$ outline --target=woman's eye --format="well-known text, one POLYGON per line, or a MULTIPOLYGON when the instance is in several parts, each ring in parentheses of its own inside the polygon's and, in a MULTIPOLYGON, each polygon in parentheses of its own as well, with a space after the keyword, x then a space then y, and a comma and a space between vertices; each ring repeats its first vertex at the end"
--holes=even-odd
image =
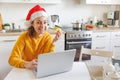
POLYGON ((37 22, 38 25, 40 22, 37 22))
POLYGON ((40 22, 37 22, 37 24, 40 24, 40 22))
POLYGON ((45 25, 47 22, 44 22, 45 25))
POLYGON ((38 22, 40 21, 36 22, 36 24, 47 24, 47 22, 38 22))

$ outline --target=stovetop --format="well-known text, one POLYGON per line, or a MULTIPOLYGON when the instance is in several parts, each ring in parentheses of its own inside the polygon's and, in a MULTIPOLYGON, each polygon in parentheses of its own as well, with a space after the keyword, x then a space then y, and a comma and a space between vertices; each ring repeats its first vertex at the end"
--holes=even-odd
POLYGON ((75 29, 72 27, 62 27, 62 30, 66 32, 73 31, 81 31, 81 29, 75 29))
POLYGON ((66 39, 79 39, 92 38, 92 31, 88 30, 84 30, 78 29, 79 30, 74 29, 71 27, 65 27, 61 29, 66 32, 66 39))
POLYGON ((61 29, 67 33, 73 33, 71 34, 76 33, 74 34, 79 33, 85 33, 83 32, 87 33, 85 32, 91 32, 91 30, 81 29, 75 29, 72 27, 62 27, 61 29))
POLYGON ((71 32, 84 31, 91 31, 89 30, 79 28, 67 27, 62 27, 62 30, 66 32, 71 32))

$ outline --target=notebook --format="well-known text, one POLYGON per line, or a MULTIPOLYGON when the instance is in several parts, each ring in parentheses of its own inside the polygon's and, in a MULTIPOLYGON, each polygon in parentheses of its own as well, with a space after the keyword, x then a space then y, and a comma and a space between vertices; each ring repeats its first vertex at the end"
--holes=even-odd
POLYGON ((36 76, 37 78, 46 77, 52 75, 61 73, 66 72, 72 69, 73 64, 76 51, 76 49, 71 49, 73 50, 67 50, 59 52, 55 52, 44 54, 40 54, 38 57, 38 63, 36 76))

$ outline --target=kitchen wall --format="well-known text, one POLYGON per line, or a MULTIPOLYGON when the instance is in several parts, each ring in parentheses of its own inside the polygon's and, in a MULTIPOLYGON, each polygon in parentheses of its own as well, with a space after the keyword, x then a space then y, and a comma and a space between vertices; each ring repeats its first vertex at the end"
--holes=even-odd
MULTIPOLYGON (((77 20, 81 21, 81 19, 84 19, 84 22, 87 22, 88 19, 91 18, 97 17, 97 19, 100 19, 105 21, 106 23, 106 13, 111 10, 118 10, 119 8, 119 6, 115 6, 101 5, 89 5, 85 4, 85 0, 62 0, 62 3, 58 4, 41 4, 41 6, 45 8, 48 13, 48 15, 54 14, 58 14, 60 17, 60 26, 72 26, 72 24, 71 23, 76 21, 77 20)), ((21 28, 27 28, 24 25, 24 23, 28 10, 36 4, 28 4, 22 3, 24 4, 20 3, 15 4, 13 3, 0 3, 0 13, 2 14, 3 22, 3 23, 10 22, 8 23, 13 23, 17 24, 15 26, 17 29, 20 24, 21 28)))

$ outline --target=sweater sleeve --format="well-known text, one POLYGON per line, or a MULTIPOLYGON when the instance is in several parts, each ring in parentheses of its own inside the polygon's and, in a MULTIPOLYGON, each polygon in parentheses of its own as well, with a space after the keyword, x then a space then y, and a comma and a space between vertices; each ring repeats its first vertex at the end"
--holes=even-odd
POLYGON ((25 44, 24 39, 25 38, 21 35, 16 42, 13 48, 10 56, 8 61, 10 65, 18 68, 24 68, 24 64, 25 62, 22 58, 22 54, 25 44))

